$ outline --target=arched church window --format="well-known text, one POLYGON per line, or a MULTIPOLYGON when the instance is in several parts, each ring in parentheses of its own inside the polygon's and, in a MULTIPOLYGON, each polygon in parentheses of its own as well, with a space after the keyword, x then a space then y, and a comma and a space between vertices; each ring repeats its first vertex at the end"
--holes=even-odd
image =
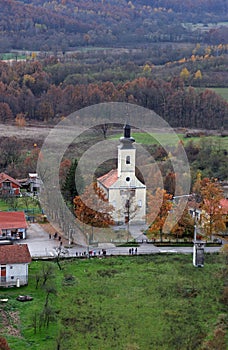
POLYGON ((126 164, 130 164, 130 156, 126 156, 126 164))

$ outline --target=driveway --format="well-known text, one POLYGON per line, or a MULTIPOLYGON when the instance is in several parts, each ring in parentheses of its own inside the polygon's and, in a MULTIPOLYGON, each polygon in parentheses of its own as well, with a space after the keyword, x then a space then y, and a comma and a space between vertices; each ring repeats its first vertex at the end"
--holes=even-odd
POLYGON ((30 253, 32 257, 45 257, 52 256, 52 253, 55 248, 59 246, 59 241, 54 239, 49 239, 49 234, 45 231, 43 229, 40 225, 36 223, 31 223, 27 231, 27 239, 23 241, 23 243, 27 243, 29 248, 30 253))

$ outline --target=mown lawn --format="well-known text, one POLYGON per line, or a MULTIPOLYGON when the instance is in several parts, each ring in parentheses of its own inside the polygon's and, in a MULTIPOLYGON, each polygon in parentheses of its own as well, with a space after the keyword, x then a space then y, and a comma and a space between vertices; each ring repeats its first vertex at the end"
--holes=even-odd
POLYGON ((37 349, 48 350, 89 350, 140 350, 150 349, 163 350, 195 350, 200 349, 204 339, 212 334, 218 320, 226 311, 225 307, 220 301, 224 281, 222 277, 223 259, 220 255, 206 255, 204 268, 195 268, 192 264, 192 255, 160 255, 120 257, 101 259, 96 258, 87 260, 61 261, 61 271, 55 262, 33 262, 29 267, 30 281, 28 286, 17 289, 1 290, 1 298, 5 297, 9 298, 9 302, 0 308, 7 310, 9 322, 13 328, 20 331, 20 336, 7 335, 6 325, 1 324, 3 334, 7 337, 11 350, 37 349), (14 299, 20 294, 28 294, 34 297, 33 302, 21 303, 14 299), (44 272, 49 270, 54 273, 42 287, 44 272), (20 314, 20 323, 14 322, 12 315, 18 310, 20 314), (51 320, 48 327, 44 324, 45 316, 51 320), (48 291, 50 292, 46 309, 44 306, 48 291), (36 283, 40 274, 40 279, 36 290, 36 283))
MULTIPOLYGON (((132 135, 137 143, 143 144, 145 145, 160 144, 163 146, 176 146, 178 145, 177 138, 178 136, 179 140, 183 141, 185 145, 191 141, 192 141, 197 144, 198 143, 202 142, 203 139, 209 141, 213 143, 215 147, 220 148, 227 149, 228 151, 228 137, 213 136, 191 137, 184 137, 184 134, 178 134, 160 133, 150 133, 134 132, 136 133, 132 133, 132 135)), ((118 139, 123 135, 119 134, 111 138, 118 139)))

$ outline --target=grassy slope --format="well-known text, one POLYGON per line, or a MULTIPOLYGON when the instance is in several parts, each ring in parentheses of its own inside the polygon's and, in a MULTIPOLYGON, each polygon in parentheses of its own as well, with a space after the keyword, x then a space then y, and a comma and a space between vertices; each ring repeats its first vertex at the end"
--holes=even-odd
POLYGON ((228 102, 228 88, 212 88, 214 89, 210 89, 212 90, 222 97, 223 98, 228 102))
MULTIPOLYGON (((176 136, 182 141, 186 144, 191 140, 195 143, 199 143, 200 142, 204 139, 212 142, 216 145, 221 148, 227 149, 228 151, 228 137, 213 136, 201 137, 190 137, 186 138, 185 139, 184 134, 176 134, 176 135, 164 133, 153 133, 149 134, 147 133, 133 132, 132 135, 135 139, 137 143, 146 144, 146 145, 155 144, 159 144, 159 143, 163 146, 177 146, 176 137, 176 136)), ((111 138, 119 139, 123 135, 119 134, 111 138)))
POLYGON ((61 262, 63 270, 58 270, 56 265, 51 262, 55 269, 55 283, 58 293, 56 297, 52 296, 49 305, 57 311, 56 321, 51 323, 48 329, 43 328, 35 334, 32 324, 32 316, 40 313, 43 308, 45 298, 45 294, 41 288, 35 289, 34 275, 42 269, 44 262, 33 262, 30 267, 30 281, 29 286, 18 289, 10 289, 6 291, 1 291, 1 297, 7 296, 9 300, 5 307, 9 310, 20 310, 22 338, 7 337, 12 350, 37 349, 47 350, 56 348, 56 340, 61 327, 62 333, 61 350, 81 349, 108 350, 115 349, 122 350, 153 349, 172 350, 199 349, 200 343, 213 329, 219 314, 224 312, 224 307, 219 302, 220 295, 223 282, 220 273, 222 266, 221 257, 217 255, 207 255, 204 269, 197 269, 192 266, 192 257, 188 255, 155 255, 140 257, 125 257, 102 259, 79 260, 72 262, 61 262), (20 303, 14 300, 17 294, 29 294, 34 296, 34 301, 27 303, 20 303), (74 283, 64 284, 66 275, 71 275, 75 277, 74 283))

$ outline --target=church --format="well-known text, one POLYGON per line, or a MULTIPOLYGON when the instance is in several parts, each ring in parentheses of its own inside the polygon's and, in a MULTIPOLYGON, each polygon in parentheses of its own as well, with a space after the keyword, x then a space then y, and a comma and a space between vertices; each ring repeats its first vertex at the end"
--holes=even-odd
POLYGON ((109 204, 113 206, 114 209, 112 213, 113 219, 117 225, 120 225, 128 223, 133 224, 144 224, 146 219, 146 186, 135 176, 136 149, 134 146, 135 139, 131 136, 131 128, 127 123, 124 127, 124 136, 120 138, 120 144, 118 147, 118 165, 117 169, 113 169, 97 179, 98 186, 103 189, 108 199, 109 204))

